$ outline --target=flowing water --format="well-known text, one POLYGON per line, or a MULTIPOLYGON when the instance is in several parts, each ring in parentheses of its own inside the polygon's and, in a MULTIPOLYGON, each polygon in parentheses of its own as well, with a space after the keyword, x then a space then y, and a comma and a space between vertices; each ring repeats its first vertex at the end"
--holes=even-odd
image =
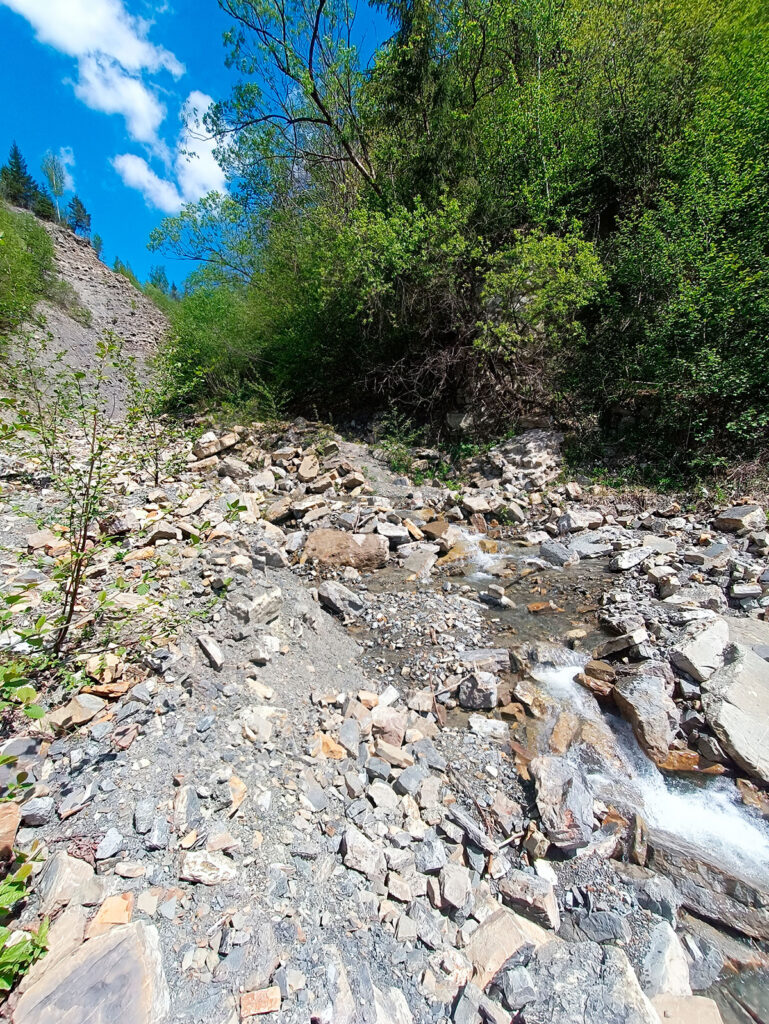
MULTIPOLYGON (((559 706, 575 711, 580 717, 611 728, 620 764, 607 760, 598 772, 590 763, 580 765, 594 793, 605 802, 619 803, 639 814, 650 827, 685 840, 687 844, 701 851, 703 858, 714 858, 732 870, 749 873, 769 882, 769 824, 743 803, 733 782, 723 777, 698 776, 695 780, 662 774, 641 750, 629 725, 617 716, 602 713, 595 699, 573 679, 579 666, 538 667, 531 674, 555 700, 559 706)), ((579 753, 569 753, 574 758, 579 760, 579 753)))

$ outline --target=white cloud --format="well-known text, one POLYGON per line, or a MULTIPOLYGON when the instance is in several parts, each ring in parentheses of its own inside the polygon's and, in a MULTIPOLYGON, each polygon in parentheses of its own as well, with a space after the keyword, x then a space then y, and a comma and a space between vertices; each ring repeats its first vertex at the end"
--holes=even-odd
POLYGON ((80 76, 75 86, 75 95, 90 108, 111 114, 116 112, 124 117, 131 137, 137 141, 158 145, 158 130, 165 116, 165 108, 139 78, 129 75, 115 62, 100 56, 87 56, 79 61, 80 76))
POLYGON ((214 101, 211 97, 196 90, 189 95, 182 108, 181 115, 185 123, 178 144, 175 165, 176 174, 180 189, 187 201, 195 201, 211 191, 225 191, 225 175, 214 156, 215 141, 209 137, 202 123, 203 116, 214 101))
POLYGON ((159 177, 150 167, 144 158, 131 154, 122 154, 113 158, 111 162, 126 186, 141 191, 148 203, 166 213, 174 214, 179 212, 183 204, 183 200, 176 186, 172 183, 159 177))
POLYGON ((33 27, 39 40, 78 60, 79 78, 74 85, 75 95, 91 109, 123 115, 131 138, 150 144, 161 154, 165 149, 158 139, 158 129, 165 116, 165 108, 142 78, 144 72, 152 74, 165 70, 177 78, 186 72, 184 66, 172 52, 151 42, 148 37, 152 23, 128 13, 122 0, 0 0, 0 5, 5 5, 25 18, 33 27))
POLYGON ((98 53, 117 60, 126 70, 137 72, 143 69, 154 71, 164 68, 177 77, 184 73, 184 67, 171 51, 150 42, 147 37, 151 25, 148 21, 128 14, 121 0, 0 0, 3 4, 26 18, 35 30, 38 40, 76 58, 98 53))
POLYGON ((178 138, 174 166, 176 183, 156 175, 144 158, 131 154, 123 154, 113 158, 112 165, 120 175, 124 184, 141 192, 147 203, 167 213, 177 213, 185 202, 193 202, 212 191, 225 191, 225 176, 214 157, 214 141, 206 137, 202 122, 203 115, 214 100, 200 91, 193 91, 182 106, 181 115, 185 123, 178 138))
POLYGON ((59 151, 58 155, 64 170, 64 177, 63 182, 65 192, 74 191, 75 186, 74 179, 70 169, 75 166, 75 156, 72 148, 68 146, 62 146, 59 151))

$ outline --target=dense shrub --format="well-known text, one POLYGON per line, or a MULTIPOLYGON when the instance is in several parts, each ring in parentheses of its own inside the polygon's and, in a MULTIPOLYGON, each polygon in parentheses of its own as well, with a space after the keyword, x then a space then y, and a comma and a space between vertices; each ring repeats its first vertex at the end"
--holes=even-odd
POLYGON ((166 222, 153 237, 153 247, 206 261, 179 306, 176 395, 237 394, 265 383, 299 409, 326 413, 392 403, 439 429, 451 407, 471 408, 480 430, 503 430, 519 414, 543 410, 601 430, 601 438, 663 462, 706 469, 720 459, 758 456, 769 447, 769 276, 769 16, 762 0, 566 0, 556 6, 547 0, 389 0, 394 34, 364 69, 349 42, 348 7, 340 0, 317 4, 317 21, 295 0, 228 0, 236 24, 230 57, 245 79, 209 116, 232 187, 228 199, 206 199, 166 222))

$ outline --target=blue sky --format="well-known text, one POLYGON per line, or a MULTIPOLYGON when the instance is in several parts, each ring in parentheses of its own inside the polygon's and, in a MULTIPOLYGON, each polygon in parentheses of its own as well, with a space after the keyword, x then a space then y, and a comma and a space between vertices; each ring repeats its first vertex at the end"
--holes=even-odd
MULTIPOLYGON (((11 142, 16 139, 32 174, 41 179, 40 161, 48 148, 63 155, 74 187, 91 214, 93 230, 104 239, 104 260, 110 264, 119 255, 144 280, 151 265, 162 260, 146 249, 147 236, 166 214, 178 212, 182 204, 223 186, 224 178, 212 155, 212 144, 188 137, 183 124, 204 112, 211 100, 225 97, 236 78, 225 66, 222 34, 232 23, 214 0, 174 0, 152 4, 141 0, 0 0, 0 97, 0 163, 5 161, 11 142), (197 152, 195 160, 184 156, 181 149, 197 152)), ((360 30, 365 50, 388 34, 386 24, 361 4, 360 30)), ((169 278, 180 281, 191 268, 165 260, 169 278)))

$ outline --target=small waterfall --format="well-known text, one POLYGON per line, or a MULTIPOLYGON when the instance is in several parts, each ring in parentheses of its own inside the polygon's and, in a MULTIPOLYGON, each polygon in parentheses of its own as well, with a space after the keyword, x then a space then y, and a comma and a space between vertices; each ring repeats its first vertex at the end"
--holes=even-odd
MULTIPOLYGON (((640 814, 650 827, 681 838, 702 851, 703 857, 714 856, 726 865, 765 878, 769 877, 769 824, 756 812, 742 803, 733 781, 722 777, 700 776, 696 778, 665 775, 643 753, 628 723, 616 715, 602 713, 595 699, 574 680, 576 667, 536 667, 531 674, 558 702, 576 712, 584 719, 609 726, 614 736, 617 753, 627 773, 619 772, 609 761, 596 772, 594 757, 588 767, 580 760, 580 767, 594 794, 607 803, 619 804, 640 814)), ((579 758, 573 747, 568 756, 579 758)))

